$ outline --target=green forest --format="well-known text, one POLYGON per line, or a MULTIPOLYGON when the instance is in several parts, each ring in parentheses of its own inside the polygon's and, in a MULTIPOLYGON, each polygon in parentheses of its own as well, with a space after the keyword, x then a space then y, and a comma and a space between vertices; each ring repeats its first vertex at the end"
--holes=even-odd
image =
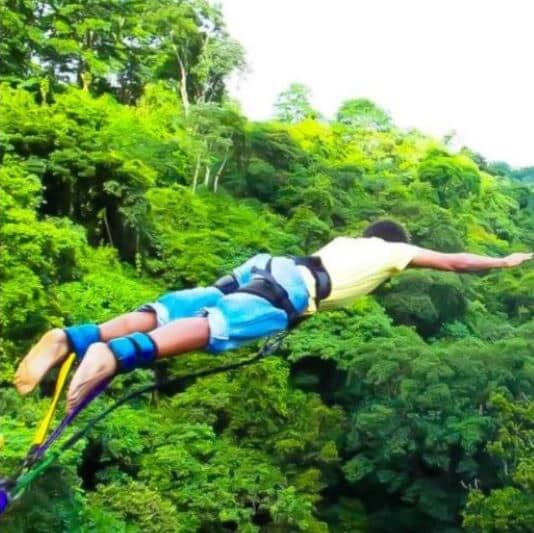
MULTIPOLYGON (((249 121, 224 86, 230 74, 245 69, 245 52, 227 31, 220 8, 204 0, 0 0, 0 478, 12 472, 26 451, 53 392, 54 374, 31 396, 20 398, 11 383, 18 361, 46 330, 78 323, 103 321, 176 289, 209 284, 256 253, 309 254, 337 235, 357 236, 371 221, 391 217, 407 226, 415 244, 446 252, 467 251, 496 256, 534 249, 534 168, 514 168, 504 162, 491 162, 467 147, 453 150, 449 138, 434 139, 416 130, 399 130, 387 112, 361 94, 341 103, 334 119, 325 119, 313 108, 307 87, 296 83, 278 96, 271 121, 249 121)), ((314 315, 290 334, 276 354, 246 368, 201 379, 180 390, 165 389, 120 407, 38 480, 0 519, 0 532, 19 532, 243 532, 528 532, 534 520, 534 270, 530 262, 519 268, 465 275, 410 269, 349 308, 314 315)), ((115 379, 107 392, 90 406, 74 427, 134 386, 246 358, 258 348, 254 345, 222 356, 193 353, 115 379)))

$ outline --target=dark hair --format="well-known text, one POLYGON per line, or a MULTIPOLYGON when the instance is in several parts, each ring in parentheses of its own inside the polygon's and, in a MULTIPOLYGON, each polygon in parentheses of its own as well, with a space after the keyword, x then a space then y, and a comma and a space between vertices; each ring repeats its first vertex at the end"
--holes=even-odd
POLYGON ((392 220, 380 220, 369 225, 363 232, 363 237, 367 238, 372 237, 378 237, 386 241, 393 242, 410 242, 410 236, 408 232, 404 227, 404 226, 392 220))

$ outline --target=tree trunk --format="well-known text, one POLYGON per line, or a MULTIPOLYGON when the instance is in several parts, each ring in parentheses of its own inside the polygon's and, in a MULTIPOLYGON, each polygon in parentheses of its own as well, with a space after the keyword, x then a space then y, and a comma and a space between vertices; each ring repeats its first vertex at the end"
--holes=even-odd
POLYGON ((180 93, 182 101, 184 108, 184 115, 187 117, 189 113, 189 109, 190 105, 187 90, 187 72, 184 64, 175 46, 175 51, 177 59, 178 64, 180 69, 180 93))
POLYGON ((200 153, 197 154, 195 169, 193 180, 193 184, 192 188, 193 192, 195 192, 198 184, 198 180, 200 169, 200 153))
MULTIPOLYGON (((201 86, 200 92, 197 102, 204 103, 206 102, 206 98, 207 92, 209 85, 209 77, 202 81, 201 86)), ((206 51, 208 46, 209 40, 209 36, 207 33, 203 42, 201 56, 206 56, 207 52, 206 51)))
POLYGON ((223 160, 215 176, 214 181, 214 192, 216 193, 218 189, 219 180, 222 173, 227 162, 228 158, 228 149, 227 149, 223 160))
POLYGON ((107 208, 105 208, 104 213, 104 222, 108 238, 110 243, 113 248, 114 246, 111 231, 108 220, 107 215, 107 208))
POLYGON ((206 166, 204 184, 208 189, 210 179, 211 169, 210 165, 208 163, 206 166))
POLYGON ((90 72, 86 71, 84 71, 81 75, 82 89, 83 91, 88 92, 91 81, 91 76, 90 72))

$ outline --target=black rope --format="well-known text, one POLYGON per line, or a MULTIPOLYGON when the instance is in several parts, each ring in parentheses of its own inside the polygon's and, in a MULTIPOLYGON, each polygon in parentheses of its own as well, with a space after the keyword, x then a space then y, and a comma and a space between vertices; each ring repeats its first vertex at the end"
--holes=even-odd
POLYGON ((69 449, 73 446, 82 438, 100 421, 112 412, 122 405, 135 398, 149 392, 172 386, 183 385, 191 380, 195 380, 202 377, 230 371, 253 364, 263 358, 273 353, 278 349, 288 332, 286 331, 267 340, 253 357, 242 361, 205 370, 200 371, 190 374, 148 384, 133 391, 116 400, 113 404, 87 422, 85 426, 78 431, 62 444, 58 452, 61 453, 69 449))
POLYGON ((279 348, 288 331, 284 331, 266 340, 257 353, 251 358, 241 361, 161 381, 156 381, 148 385, 139 388, 121 397, 105 410, 88 421, 85 426, 75 433, 61 445, 57 451, 52 452, 52 456, 42 458, 33 464, 28 456, 16 474, 7 479, 0 479, 0 515, 4 512, 8 502, 11 498, 10 491, 15 490, 24 469, 30 467, 25 476, 35 469, 46 469, 51 464, 64 452, 71 448, 82 438, 100 421, 123 404, 140 395, 165 387, 181 385, 191 380, 237 369, 253 364, 264 357, 272 354, 279 348))

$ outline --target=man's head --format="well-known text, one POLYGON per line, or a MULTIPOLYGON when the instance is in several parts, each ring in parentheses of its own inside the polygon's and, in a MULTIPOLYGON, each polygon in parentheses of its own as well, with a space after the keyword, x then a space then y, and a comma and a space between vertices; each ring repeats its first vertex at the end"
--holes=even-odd
POLYGON ((381 220, 371 224, 364 230, 363 237, 367 238, 374 237, 378 237, 386 241, 393 242, 410 242, 410 236, 407 230, 400 224, 392 220, 381 220))

